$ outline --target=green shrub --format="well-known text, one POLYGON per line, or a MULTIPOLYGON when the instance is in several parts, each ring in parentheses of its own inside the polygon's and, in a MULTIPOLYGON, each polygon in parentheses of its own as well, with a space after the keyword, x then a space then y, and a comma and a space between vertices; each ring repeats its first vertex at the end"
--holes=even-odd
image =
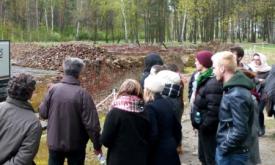
POLYGON ((49 32, 48 40, 51 41, 61 41, 61 34, 57 32, 51 32, 50 34, 49 32))
POLYGON ((91 38, 90 34, 88 34, 90 33, 86 31, 83 31, 79 32, 79 34, 78 38, 75 39, 77 40, 90 40, 91 38))

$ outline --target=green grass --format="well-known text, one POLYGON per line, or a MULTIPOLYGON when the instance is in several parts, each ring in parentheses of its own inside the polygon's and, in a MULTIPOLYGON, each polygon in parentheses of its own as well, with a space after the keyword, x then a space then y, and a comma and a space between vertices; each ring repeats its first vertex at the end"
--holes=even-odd
MULTIPOLYGON (((35 158, 35 161, 37 165, 47 165, 48 163, 48 150, 47 143, 46 139, 47 139, 45 132, 44 132, 41 138, 39 149, 37 154, 35 158)), ((90 165, 99 165, 99 163, 97 159, 96 155, 94 155, 93 150, 93 145, 90 140, 89 141, 86 148, 86 157, 85 164, 90 165)), ((103 125, 103 124, 105 120, 105 116, 103 113, 99 113, 99 118, 101 126, 102 129, 103 125)), ((105 158, 106 157, 107 149, 103 147, 102 147, 105 158)))
POLYGON ((190 74, 194 72, 195 71, 195 67, 184 67, 183 72, 185 74, 190 74))
POLYGON ((267 131, 268 129, 272 131, 271 135, 269 135, 267 136, 273 140, 275 140, 275 134, 274 130, 275 126, 275 121, 274 117, 265 117, 265 124, 267 131))
POLYGON ((38 112, 38 108, 43 99, 45 94, 46 94, 47 90, 48 89, 47 84, 38 84, 37 83, 36 88, 32 97, 31 101, 30 101, 35 111, 38 112))
POLYGON ((265 117, 265 124, 267 129, 271 129, 275 128, 275 119, 272 117, 265 117))
MULTIPOLYGON (((39 150, 36 156, 34 161, 35 161, 37 165, 47 165, 48 163, 48 149, 46 140, 46 136, 42 136, 40 143, 39 150)), ((90 165, 99 165, 99 163, 96 156, 93 152, 93 147, 91 142, 89 140, 86 150, 86 155, 85 164, 90 165)), ((106 153, 106 149, 102 150, 106 153)), ((104 154, 105 156, 107 155, 105 154, 104 154)))

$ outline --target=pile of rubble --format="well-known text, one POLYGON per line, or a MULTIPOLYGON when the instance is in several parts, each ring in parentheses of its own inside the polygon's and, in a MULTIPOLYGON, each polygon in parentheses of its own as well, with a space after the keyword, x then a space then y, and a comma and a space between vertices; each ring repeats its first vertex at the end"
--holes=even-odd
POLYGON ((198 45, 197 50, 209 50, 214 52, 223 51, 229 50, 229 48, 234 46, 234 44, 230 44, 226 43, 223 42, 218 40, 213 40, 215 41, 206 42, 208 43, 203 43, 198 45))
MULTIPOLYGON (((48 46, 44 46, 33 44, 34 45, 24 44, 12 46, 12 59, 15 60, 17 65, 27 67, 48 70, 62 71, 62 63, 66 57, 77 57, 83 59, 86 65, 84 73, 82 76, 83 85, 89 90, 93 92, 108 88, 115 82, 121 79, 128 78, 139 78, 142 71, 144 59, 145 55, 151 52, 156 52, 161 55, 166 63, 174 63, 181 67, 182 67, 183 61, 181 57, 187 57, 195 52, 195 49, 187 49, 183 47, 169 47, 167 50, 160 46, 140 45, 141 46, 135 45, 103 45, 99 47, 86 43, 63 43, 58 45, 48 46), (130 77, 125 77, 126 73, 130 72, 134 76, 130 77)), ((201 46, 213 48, 211 45, 217 45, 221 44, 214 43, 201 46)))
POLYGON ((61 45, 50 47, 42 47, 38 49, 30 51, 27 51, 16 58, 16 64, 20 66, 50 70, 57 70, 62 71, 62 63, 65 58, 70 56, 72 57, 76 57, 80 58, 84 60, 88 67, 93 67, 96 72, 102 66, 100 65, 105 65, 111 68, 126 69, 132 67, 132 64, 135 64, 135 66, 142 66, 142 61, 138 58, 127 57, 123 58, 119 58, 112 54, 108 53, 106 49, 99 47, 94 47, 89 45, 83 44, 61 44, 61 45))

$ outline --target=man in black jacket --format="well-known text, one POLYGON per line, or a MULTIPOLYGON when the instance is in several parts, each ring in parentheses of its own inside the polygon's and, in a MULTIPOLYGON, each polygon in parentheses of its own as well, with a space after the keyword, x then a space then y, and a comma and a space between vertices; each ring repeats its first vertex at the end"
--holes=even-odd
POLYGON ((221 80, 224 84, 223 88, 224 92, 219 112, 219 125, 217 133, 216 163, 219 165, 233 165, 231 164, 246 165, 248 158, 249 147, 251 144, 251 132, 253 121, 253 99, 250 91, 254 86, 253 82, 246 76, 241 72, 237 70, 237 65, 235 57, 231 52, 222 52, 215 54, 212 58, 214 70, 217 80, 221 80))

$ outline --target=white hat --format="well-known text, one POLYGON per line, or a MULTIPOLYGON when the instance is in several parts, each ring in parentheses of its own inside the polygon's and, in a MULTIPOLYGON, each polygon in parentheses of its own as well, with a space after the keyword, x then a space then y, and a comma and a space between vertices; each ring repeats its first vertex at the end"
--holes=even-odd
POLYGON ((180 84, 181 80, 180 75, 178 73, 168 70, 163 70, 157 73, 157 77, 158 77, 162 80, 164 84, 180 84))
POLYGON ((144 81, 144 88, 146 88, 150 90, 155 93, 158 93, 163 91, 165 85, 163 80, 159 77, 155 75, 149 75, 144 81))

